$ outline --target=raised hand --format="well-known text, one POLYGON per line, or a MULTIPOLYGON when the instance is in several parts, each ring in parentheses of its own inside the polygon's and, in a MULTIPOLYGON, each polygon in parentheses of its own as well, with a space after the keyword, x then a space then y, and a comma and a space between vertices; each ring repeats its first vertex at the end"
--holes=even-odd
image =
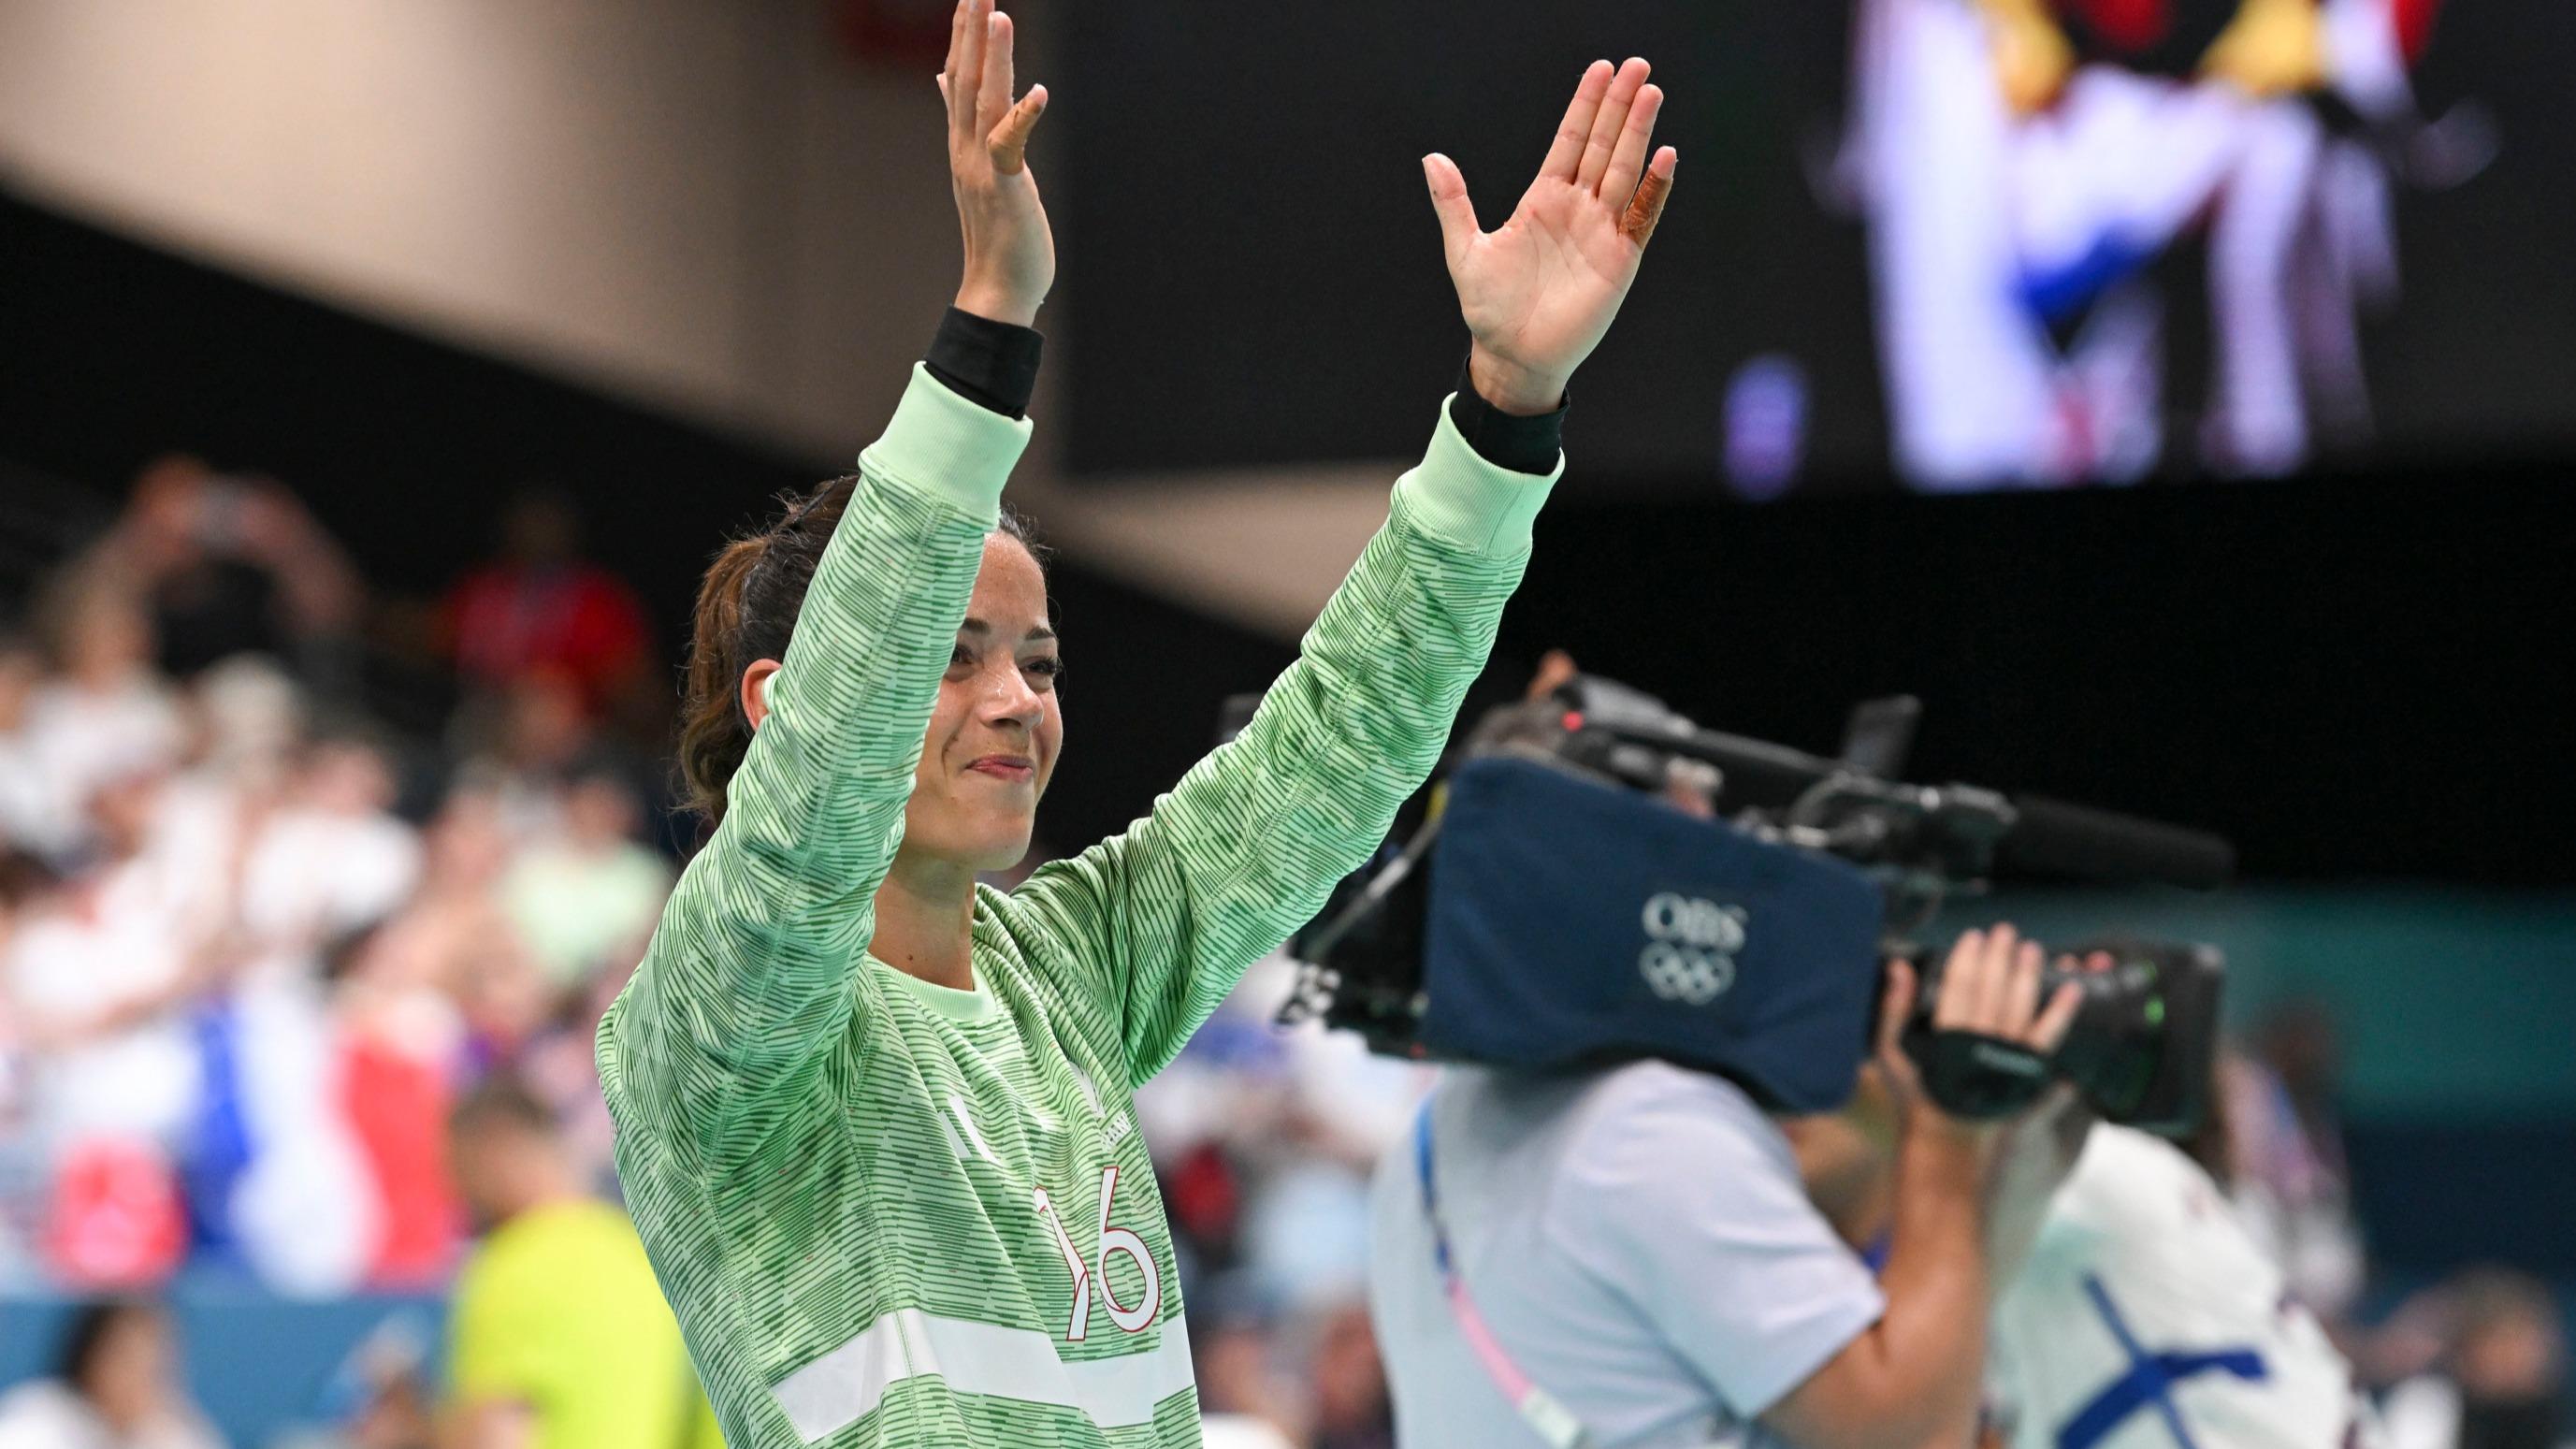
POLYGON ((1480 231, 1461 173, 1446 155, 1430 154, 1423 162, 1442 232, 1447 261, 1471 335, 1470 378, 1480 396, 1504 412, 1533 416, 1559 407, 1569 376, 1600 342, 1627 293, 1669 193, 1678 155, 1669 145, 1649 156, 1652 128, 1663 98, 1643 59, 1631 59, 1615 71, 1606 60, 1587 68, 1543 165, 1510 219, 1492 234, 1480 231))
POLYGON ((1010 17, 993 9, 993 0, 960 0, 953 19, 951 45, 938 85, 946 103, 952 184, 964 238, 964 276, 954 304, 962 311, 1021 326, 1031 325, 1054 279, 1055 261, 1050 227, 1025 158, 1025 146, 1047 104, 1047 91, 1039 84, 1014 103, 1013 28, 1010 17))

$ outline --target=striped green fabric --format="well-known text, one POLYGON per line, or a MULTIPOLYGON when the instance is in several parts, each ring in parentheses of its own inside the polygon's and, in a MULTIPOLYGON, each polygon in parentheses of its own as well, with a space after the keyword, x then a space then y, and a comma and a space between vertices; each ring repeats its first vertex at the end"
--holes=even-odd
POLYGON ((1131 1089, 1166 1064, 1253 961, 1316 911, 1333 882, 1363 861, 1436 759, 1526 559, 1530 522, 1552 481, 1487 466, 1443 418, 1426 460, 1397 483, 1390 515, 1242 736, 1201 762, 1126 833, 1038 871, 1014 893, 977 892, 971 993, 928 986, 868 956, 873 896, 893 856, 922 738, 1005 479, 1028 428, 955 397, 919 370, 887 433, 860 460, 864 480, 819 568, 724 822, 684 874, 637 974, 602 1023, 597 1053, 632 1214, 734 1449, 797 1445, 1197 1445, 1198 1416, 1169 1231, 1131 1108, 1131 1089))

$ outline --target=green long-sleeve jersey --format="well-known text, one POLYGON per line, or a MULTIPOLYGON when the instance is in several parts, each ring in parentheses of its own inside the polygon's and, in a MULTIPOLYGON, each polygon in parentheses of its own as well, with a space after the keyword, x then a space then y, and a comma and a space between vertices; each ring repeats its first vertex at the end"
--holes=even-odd
POLYGON ((1526 560, 1531 521, 1553 480, 1487 465, 1443 416, 1424 462, 1397 482, 1389 516, 1240 737, 1205 758, 1125 833, 1037 871, 1012 894, 979 888, 972 917, 973 991, 924 984, 869 956, 875 894, 894 856, 924 734, 1007 476, 1029 427, 957 397, 918 368, 811 582, 763 724, 729 790, 729 812, 675 889, 641 966, 602 1024, 597 1054, 631 1212, 733 1449, 811 1444, 1196 1446, 1196 1399, 1168 1227, 1131 1108, 1132 1089, 1166 1064, 1249 965, 1317 910, 1334 881, 1364 861, 1437 758, 1526 560))

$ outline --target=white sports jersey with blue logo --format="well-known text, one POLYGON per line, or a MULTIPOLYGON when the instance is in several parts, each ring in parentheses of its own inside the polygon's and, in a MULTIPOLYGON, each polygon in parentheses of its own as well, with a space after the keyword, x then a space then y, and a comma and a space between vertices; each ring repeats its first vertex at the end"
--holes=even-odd
POLYGON ((2094 1127, 2074 1171, 2057 1194, 2029 1259, 1995 1305, 1988 1373, 2012 1449, 2335 1449, 2374 1438, 2358 1409, 2349 1367, 2310 1313, 2286 1299, 2282 1275, 2241 1227, 2214 1181, 2180 1149, 2144 1132, 2106 1125, 2094 1127))

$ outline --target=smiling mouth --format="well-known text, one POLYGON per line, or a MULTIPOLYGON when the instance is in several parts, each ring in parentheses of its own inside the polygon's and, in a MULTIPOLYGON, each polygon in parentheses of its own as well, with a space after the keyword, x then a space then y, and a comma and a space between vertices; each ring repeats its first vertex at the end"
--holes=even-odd
POLYGON ((971 762, 967 768, 970 772, 982 774, 1012 783, 1027 783, 1034 779, 1034 763, 1024 757, 1012 756, 986 756, 971 762))

